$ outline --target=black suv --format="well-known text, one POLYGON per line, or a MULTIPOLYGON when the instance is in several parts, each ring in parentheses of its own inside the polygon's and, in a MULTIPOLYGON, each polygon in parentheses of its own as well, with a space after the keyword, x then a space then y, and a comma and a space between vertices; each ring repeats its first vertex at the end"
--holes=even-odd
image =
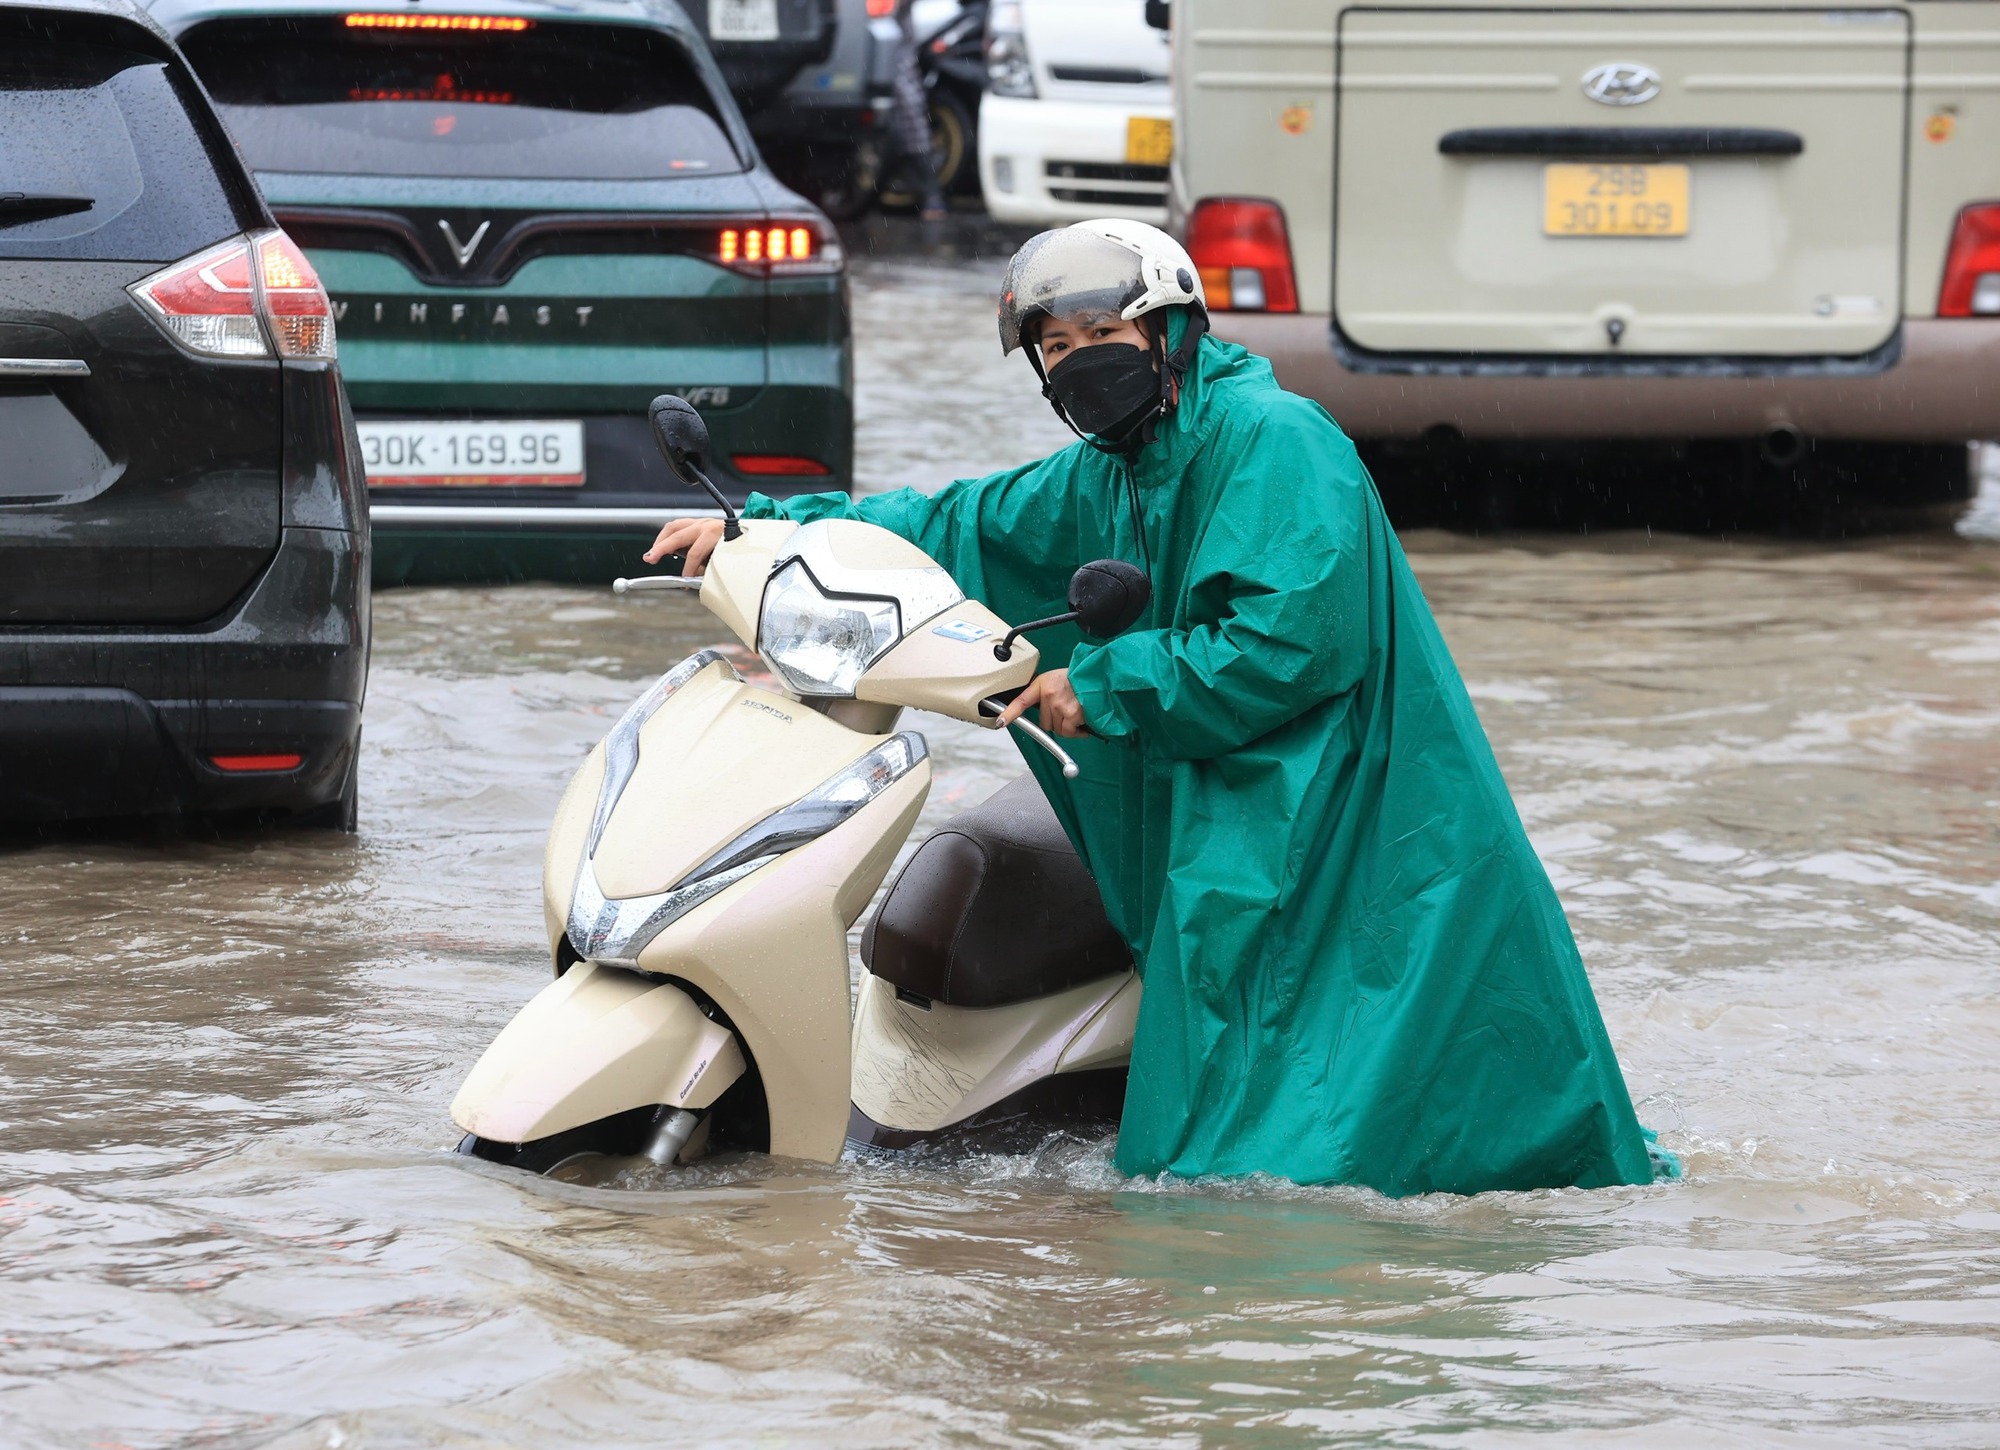
POLYGON ((179 812, 280 814, 351 831, 368 636, 368 521, 358 446, 334 357, 333 312, 309 262, 272 220, 194 75, 161 29, 122 0, 0 0, 0 822, 179 812))

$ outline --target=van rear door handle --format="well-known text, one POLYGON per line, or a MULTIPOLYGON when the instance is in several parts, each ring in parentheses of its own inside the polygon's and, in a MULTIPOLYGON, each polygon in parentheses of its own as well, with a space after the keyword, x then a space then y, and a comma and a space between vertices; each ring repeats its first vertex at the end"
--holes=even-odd
POLYGON ((0 357, 0 382, 23 379, 70 377, 88 377, 91 372, 89 364, 81 359, 67 358, 14 358, 0 357))
POLYGON ((1438 151, 1445 156, 1638 158, 1643 157, 1788 157, 1803 154, 1804 140, 1796 133, 1782 130, 1738 127, 1545 127, 1488 127, 1451 131, 1439 138, 1438 151))

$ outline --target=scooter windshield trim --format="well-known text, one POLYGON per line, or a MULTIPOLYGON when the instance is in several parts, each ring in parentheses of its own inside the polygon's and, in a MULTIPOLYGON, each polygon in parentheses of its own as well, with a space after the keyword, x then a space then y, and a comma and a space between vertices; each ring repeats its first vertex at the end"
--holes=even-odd
POLYGON ((840 825, 928 757, 923 736, 907 730, 887 739, 793 804, 764 819, 694 868, 669 890, 641 897, 610 900, 603 895, 588 854, 580 863, 565 933, 582 959, 630 966, 663 929, 730 885, 840 825))
POLYGON ((742 678, 719 652, 705 648, 672 668, 627 708, 605 739, 606 766, 585 850, 586 861, 594 855, 610 817, 637 767, 639 756, 639 736, 644 726, 675 692, 708 666, 722 663, 736 681, 742 678))
POLYGON ((927 758, 927 743, 919 733, 904 730, 867 753, 803 797, 752 826, 688 873, 682 884, 703 880, 712 873, 732 871, 740 863, 755 858, 773 859, 836 828, 927 758))
POLYGON ((603 897, 588 857, 580 864, 566 931, 572 946, 583 960, 635 967, 640 954, 666 927, 730 885, 776 859, 774 854, 742 863, 732 869, 649 896, 613 900, 603 897))

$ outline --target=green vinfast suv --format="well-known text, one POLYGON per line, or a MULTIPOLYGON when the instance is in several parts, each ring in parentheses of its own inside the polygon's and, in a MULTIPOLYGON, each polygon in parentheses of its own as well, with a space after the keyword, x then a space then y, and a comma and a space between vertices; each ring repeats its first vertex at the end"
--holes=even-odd
POLYGON ((368 467, 377 583, 457 578, 600 578, 634 568, 636 552, 674 511, 706 505, 671 476, 650 440, 644 406, 659 392, 681 393, 703 411, 714 442, 709 474, 730 493, 816 491, 849 486, 852 445, 851 367, 843 258, 829 222, 766 171, 702 39, 673 0, 507 0, 481 7, 336 8, 313 0, 158 0, 151 11, 178 40, 231 128, 281 224, 304 246, 333 299, 343 368, 368 467))

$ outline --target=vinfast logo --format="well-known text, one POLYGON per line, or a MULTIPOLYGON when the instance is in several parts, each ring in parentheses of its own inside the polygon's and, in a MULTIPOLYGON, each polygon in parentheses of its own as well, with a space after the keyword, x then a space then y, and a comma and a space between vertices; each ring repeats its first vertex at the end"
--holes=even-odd
POLYGON ((1602 104, 1614 106, 1631 106, 1649 102, 1661 93, 1661 76, 1646 65, 1630 62, 1611 62, 1596 66, 1585 72, 1582 78, 1582 88, 1587 98, 1602 104))
POLYGON ((468 268, 481 242, 487 234, 491 226, 490 220, 482 220, 467 241, 461 242, 448 219, 438 218, 437 225, 461 270, 468 268))
POLYGON ((376 299, 336 298, 331 302, 336 322, 379 325, 386 327, 421 328, 478 326, 504 335, 511 329, 573 331, 590 331, 597 305, 572 302, 541 303, 512 299, 501 301, 454 301, 433 297, 413 301, 406 298, 376 299))

